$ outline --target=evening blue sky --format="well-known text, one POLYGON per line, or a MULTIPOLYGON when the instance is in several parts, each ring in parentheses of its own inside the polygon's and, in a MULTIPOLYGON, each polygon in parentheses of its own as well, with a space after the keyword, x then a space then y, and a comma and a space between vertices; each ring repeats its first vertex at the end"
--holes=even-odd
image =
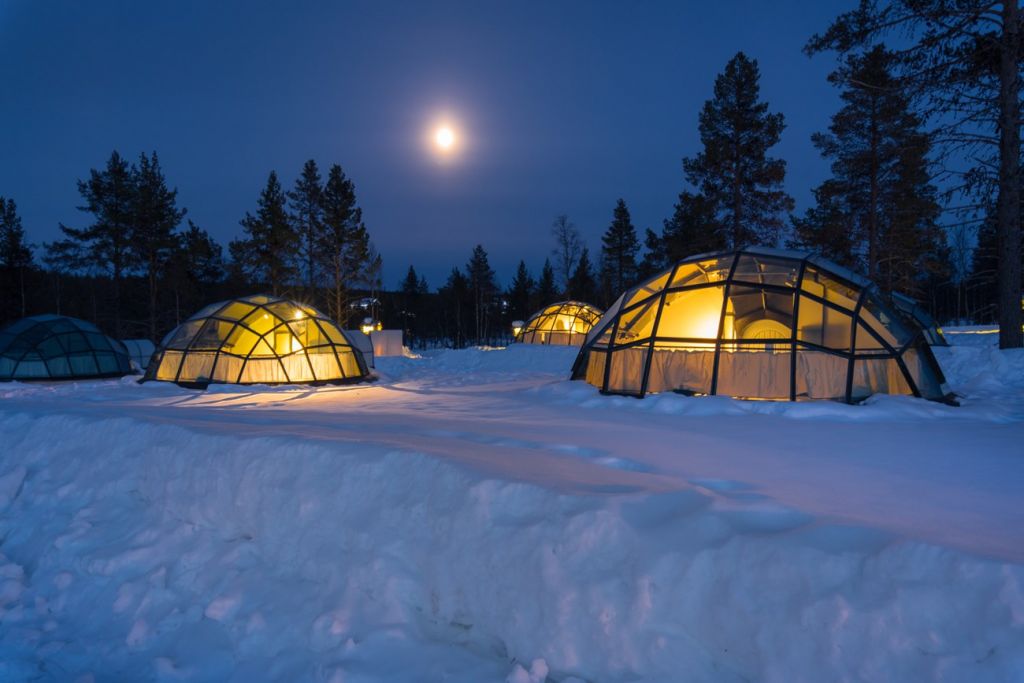
POLYGON ((825 129, 839 99, 825 79, 836 63, 830 54, 808 59, 801 47, 851 2, 359 2, 76 2, 0 0, 0 195, 15 199, 32 242, 56 239, 58 223, 85 225, 75 184, 116 150, 131 158, 155 150, 189 217, 224 243, 240 234, 239 219, 251 210, 271 168, 290 186, 305 160, 314 157, 323 169, 336 161, 354 181, 367 226, 385 262, 385 286, 394 288, 411 263, 437 287, 453 265, 464 265, 474 244, 483 243, 503 285, 522 257, 536 274, 551 248, 550 225, 555 214, 567 213, 596 251, 618 197, 626 199, 638 230, 661 227, 683 185, 680 159, 699 151, 697 115, 727 61, 740 49, 760 63, 762 96, 787 119, 782 141, 771 153, 788 161, 787 186, 802 213, 828 168, 809 142, 811 133, 825 129), (441 117, 454 121, 464 144, 459 156, 440 164, 423 139, 441 117))

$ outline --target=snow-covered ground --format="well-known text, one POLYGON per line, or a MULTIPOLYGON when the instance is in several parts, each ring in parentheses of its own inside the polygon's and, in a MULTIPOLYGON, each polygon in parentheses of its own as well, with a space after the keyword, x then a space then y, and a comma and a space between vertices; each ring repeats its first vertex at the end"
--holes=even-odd
POLYGON ((433 352, 422 358, 378 359, 378 383, 343 387, 215 387, 206 392, 132 381, 0 385, 0 681, 553 681, 1024 681, 1024 352, 995 350, 996 335, 964 330, 936 353, 963 405, 958 408, 902 397, 876 397, 863 404, 750 402, 665 395, 639 400, 602 396, 590 385, 565 380, 576 350, 537 347, 433 352))

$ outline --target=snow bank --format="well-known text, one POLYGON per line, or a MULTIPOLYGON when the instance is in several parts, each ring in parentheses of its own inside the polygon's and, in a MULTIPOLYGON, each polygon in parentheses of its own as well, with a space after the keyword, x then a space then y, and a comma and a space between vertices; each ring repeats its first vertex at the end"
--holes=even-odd
POLYGON ((221 437, 135 420, 30 415, 6 411, 0 418, 0 680, 453 681, 791 681, 798 680, 1009 681, 1024 673, 1024 571, 1020 566, 975 559, 947 549, 899 540, 871 529, 836 525, 758 498, 731 481, 710 480, 667 494, 572 496, 525 484, 487 479, 436 459, 360 445, 273 438, 221 437))

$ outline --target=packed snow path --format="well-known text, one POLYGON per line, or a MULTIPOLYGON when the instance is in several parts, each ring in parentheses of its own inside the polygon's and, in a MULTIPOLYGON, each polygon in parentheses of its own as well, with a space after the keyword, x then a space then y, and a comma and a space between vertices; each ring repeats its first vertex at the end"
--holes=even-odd
POLYGON ((222 680, 416 680, 454 676, 456 680, 665 680, 1005 680, 1024 673, 1024 355, 986 348, 991 339, 968 337, 939 357, 965 402, 960 409, 908 398, 878 397, 864 405, 767 403, 673 396, 633 399, 600 396, 591 386, 563 380, 575 350, 525 347, 433 353, 422 359, 381 359, 379 383, 346 387, 216 388, 201 393, 159 383, 110 382, 0 386, 0 673, 2 678, 222 680))

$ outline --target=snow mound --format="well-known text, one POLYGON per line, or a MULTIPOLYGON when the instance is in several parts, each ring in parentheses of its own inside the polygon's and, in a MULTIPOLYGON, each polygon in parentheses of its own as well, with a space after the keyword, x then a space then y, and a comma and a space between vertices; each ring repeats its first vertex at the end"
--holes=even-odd
POLYGON ((523 483, 487 479, 434 458, 357 445, 274 438, 220 437, 128 419, 94 420, 6 413, 0 416, 0 492, 10 498, 0 522, 0 679, 78 680, 582 681, 696 681, 889 680, 1008 681, 1024 672, 1024 569, 821 519, 752 496, 736 481, 705 479, 666 494, 570 496, 523 483))

